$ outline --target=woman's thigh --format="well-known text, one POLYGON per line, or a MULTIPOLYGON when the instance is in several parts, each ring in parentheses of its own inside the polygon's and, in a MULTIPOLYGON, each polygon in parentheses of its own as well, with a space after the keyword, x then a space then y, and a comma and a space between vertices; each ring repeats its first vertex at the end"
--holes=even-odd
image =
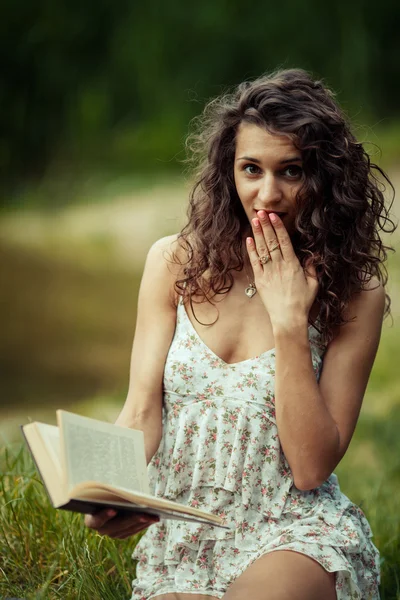
POLYGON ((200 594, 184 593, 166 593, 168 594, 163 594, 155 596, 153 600, 218 600, 218 598, 213 596, 200 594))
POLYGON ((327 572, 318 562, 307 556, 293 551, 277 550, 264 555, 247 568, 228 589, 222 600, 242 600, 247 597, 256 600, 337 600, 335 588, 335 574, 327 572))

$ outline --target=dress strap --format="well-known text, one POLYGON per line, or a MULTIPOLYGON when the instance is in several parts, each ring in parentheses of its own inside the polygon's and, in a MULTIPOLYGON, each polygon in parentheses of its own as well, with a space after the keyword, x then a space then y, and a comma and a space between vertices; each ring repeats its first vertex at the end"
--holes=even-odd
MULTIPOLYGON (((183 305, 183 296, 180 296, 180 301, 179 299, 178 305, 183 305)), ((187 285, 187 284, 186 280, 183 284, 183 288, 186 289, 187 285)))

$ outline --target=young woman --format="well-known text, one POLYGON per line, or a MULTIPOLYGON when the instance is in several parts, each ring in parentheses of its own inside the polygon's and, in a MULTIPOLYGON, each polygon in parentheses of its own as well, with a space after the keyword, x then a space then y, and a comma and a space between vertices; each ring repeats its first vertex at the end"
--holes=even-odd
POLYGON ((375 172, 379 171, 354 137, 330 90, 301 70, 286 70, 242 84, 232 93, 209 103, 188 143, 198 169, 185 227, 179 234, 157 241, 149 252, 141 284, 128 399, 116 423, 144 430, 150 477, 155 494, 220 514, 231 529, 142 517, 122 518, 110 510, 86 519, 87 525, 113 537, 125 538, 151 525, 135 549, 137 576, 133 583, 133 599, 186 600, 220 598, 227 600, 332 600, 379 599, 379 555, 364 513, 341 492, 334 469, 345 454, 355 428, 379 341, 383 317, 389 310, 389 300, 384 290, 386 249, 379 236, 380 229, 393 230, 375 172))

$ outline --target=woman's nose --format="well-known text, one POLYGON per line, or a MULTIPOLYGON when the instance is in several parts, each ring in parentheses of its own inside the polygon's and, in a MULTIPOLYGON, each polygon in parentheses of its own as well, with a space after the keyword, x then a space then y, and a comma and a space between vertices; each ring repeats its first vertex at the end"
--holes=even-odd
POLYGON ((268 208, 269 204, 267 203, 272 203, 275 201, 280 201, 282 197, 282 192, 279 181, 273 174, 268 174, 267 172, 260 182, 260 187, 258 193, 259 198, 268 208))

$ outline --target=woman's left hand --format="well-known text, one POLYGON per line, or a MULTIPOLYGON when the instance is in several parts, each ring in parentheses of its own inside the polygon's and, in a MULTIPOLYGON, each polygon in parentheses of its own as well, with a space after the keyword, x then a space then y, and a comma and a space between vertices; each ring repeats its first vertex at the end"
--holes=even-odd
POLYGON ((268 214, 264 211, 258 211, 257 218, 252 220, 254 239, 248 237, 246 245, 250 261, 253 269, 256 288, 269 315, 273 329, 277 327, 289 328, 295 323, 307 322, 310 310, 318 293, 318 282, 314 265, 308 264, 304 271, 295 253, 288 233, 280 217, 274 213, 268 214), (263 264, 259 261, 263 256, 268 260, 263 264))

